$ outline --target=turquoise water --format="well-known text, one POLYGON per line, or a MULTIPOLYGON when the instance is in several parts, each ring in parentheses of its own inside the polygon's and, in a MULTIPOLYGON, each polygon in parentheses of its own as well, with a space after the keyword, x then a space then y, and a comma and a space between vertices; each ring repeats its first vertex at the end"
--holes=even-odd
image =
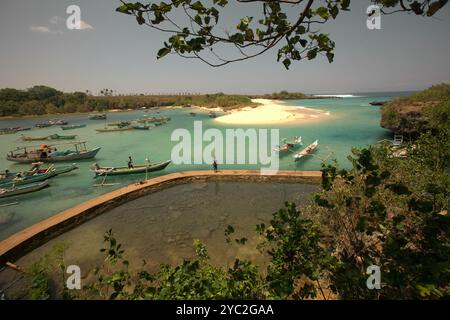
MULTIPOLYGON (((171 142, 170 138, 174 129, 185 128, 193 132, 193 121, 203 121, 203 129, 216 128, 222 131, 233 126, 218 125, 205 113, 198 113, 196 117, 189 116, 190 109, 160 110, 159 116, 170 116, 172 120, 167 124, 148 131, 130 131, 110 133, 97 133, 94 129, 104 127, 105 121, 87 120, 87 115, 69 115, 64 117, 71 124, 87 123, 87 127, 63 132, 59 127, 53 127, 40 129, 34 128, 35 123, 56 118, 52 117, 31 118, 19 120, 0 120, 0 127, 34 127, 31 131, 24 131, 24 135, 39 136, 54 134, 77 134, 81 140, 88 140, 88 148, 102 147, 96 159, 77 162, 80 169, 71 173, 51 179, 49 188, 32 194, 0 200, 0 240, 12 234, 63 210, 99 195, 143 179, 143 175, 115 178, 108 178, 107 183, 118 183, 112 186, 94 187, 96 181, 89 169, 94 162, 107 166, 126 166, 128 156, 132 156, 136 164, 144 163, 147 157, 152 162, 163 161, 171 158, 171 151, 176 142, 171 142), (18 205, 2 207, 2 205, 19 201, 18 205)), ((280 128, 280 138, 290 138, 300 135, 306 145, 318 138, 320 146, 314 157, 308 157, 296 164, 290 154, 280 159, 280 170, 319 170, 323 158, 335 158, 344 167, 349 165, 346 158, 352 147, 362 147, 392 136, 389 132, 379 126, 380 118, 379 107, 369 105, 369 101, 390 99, 398 94, 380 94, 382 95, 335 99, 299 100, 286 102, 290 105, 303 106, 330 111, 330 115, 326 120, 299 125, 271 126, 262 126, 258 128, 280 128)), ((28 165, 11 163, 5 159, 7 152, 19 146, 38 145, 39 142, 21 142, 19 134, 0 136, 0 170, 20 171, 27 169, 28 165)), ((177 165, 171 164, 164 171, 148 174, 151 177, 178 171, 205 169, 210 169, 210 164, 177 165)), ((145 110, 120 113, 108 113, 107 122, 136 119, 144 116, 145 110)), ((259 169, 260 165, 219 165, 223 169, 259 169)))
MULTIPOLYGON (((93 271, 95 267, 101 266, 105 256, 99 250, 104 247, 103 236, 105 231, 112 229, 117 240, 125 250, 124 258, 130 261, 129 271, 134 272, 142 268, 142 260, 146 261, 145 269, 151 272, 156 272, 160 264, 178 264, 195 256, 193 244, 194 239, 199 239, 206 245, 212 262, 217 265, 230 265, 235 258, 251 260, 263 267, 267 257, 255 248, 261 239, 255 230, 255 225, 269 222, 273 214, 287 201, 292 201, 298 204, 307 204, 311 198, 310 194, 317 191, 319 187, 314 184, 270 182, 251 182, 212 181, 208 182, 197 182, 175 186, 142 197, 126 203, 90 220, 75 228, 60 235, 20 258, 16 263, 23 268, 27 268, 30 264, 51 251, 55 245, 63 243, 67 245, 64 261, 66 265, 78 265, 82 271, 82 287, 96 278, 93 271), (246 237, 248 241, 245 246, 230 245, 225 242, 224 231, 228 225, 235 226, 235 232, 231 239, 246 237)), ((0 270, 0 288, 5 288, 22 276, 10 269, 0 270)), ((5 293, 9 299, 23 298, 23 291, 29 287, 22 281, 18 281, 5 293)), ((54 282, 59 282, 60 273, 52 274, 54 282)))

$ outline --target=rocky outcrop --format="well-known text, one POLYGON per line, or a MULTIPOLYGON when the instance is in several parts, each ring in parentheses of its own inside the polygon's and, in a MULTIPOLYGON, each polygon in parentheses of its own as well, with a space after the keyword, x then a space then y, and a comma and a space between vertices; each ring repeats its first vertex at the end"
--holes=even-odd
POLYGON ((421 92, 415 94, 409 97, 397 98, 391 101, 381 108, 382 115, 381 120, 381 126, 392 131, 397 134, 405 134, 414 136, 433 128, 432 118, 436 118, 436 114, 443 113, 437 117, 442 117, 442 114, 449 114, 448 109, 450 105, 450 84, 442 83, 433 86, 421 92), (436 105, 441 110, 436 111, 436 105))
POLYGON ((429 129, 429 120, 425 113, 425 110, 436 105, 440 102, 435 101, 419 102, 412 102, 408 104, 397 104, 395 100, 394 101, 386 105, 381 108, 382 115, 381 120, 381 126, 384 128, 389 129, 395 133, 400 134, 405 134, 414 135, 429 129))

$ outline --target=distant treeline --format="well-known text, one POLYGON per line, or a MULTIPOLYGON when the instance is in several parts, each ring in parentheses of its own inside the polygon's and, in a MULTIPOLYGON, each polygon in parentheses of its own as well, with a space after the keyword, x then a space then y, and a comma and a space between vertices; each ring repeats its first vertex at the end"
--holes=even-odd
POLYGON ((38 85, 25 90, 12 89, 10 88, 0 89, 0 116, 19 116, 83 112, 102 111, 116 109, 120 109, 124 110, 176 105, 191 105, 207 107, 220 107, 225 109, 229 109, 251 105, 251 101, 249 97, 241 95, 226 95, 222 93, 190 96, 164 95, 117 95, 93 96, 83 92, 66 93, 47 86, 38 85))
POLYGON ((275 93, 262 95, 260 96, 252 96, 252 98, 263 98, 267 99, 284 100, 306 99, 308 99, 312 98, 313 97, 300 92, 295 92, 281 91, 275 93))

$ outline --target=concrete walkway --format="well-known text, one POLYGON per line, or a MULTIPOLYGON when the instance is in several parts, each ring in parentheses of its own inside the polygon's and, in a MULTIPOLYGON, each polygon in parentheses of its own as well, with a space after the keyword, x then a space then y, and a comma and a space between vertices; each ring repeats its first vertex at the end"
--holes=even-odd
POLYGON ((7 261, 13 261, 47 241, 92 218, 124 203, 138 198, 147 194, 155 192, 175 185, 197 181, 219 180, 248 181, 264 181, 319 182, 321 175, 321 171, 280 171, 274 175, 261 175, 260 170, 222 170, 216 173, 209 171, 191 171, 174 173, 154 178, 127 186, 105 194, 80 204, 55 215, 31 226, 19 232, 0 242, 0 266, 4 265, 7 261))

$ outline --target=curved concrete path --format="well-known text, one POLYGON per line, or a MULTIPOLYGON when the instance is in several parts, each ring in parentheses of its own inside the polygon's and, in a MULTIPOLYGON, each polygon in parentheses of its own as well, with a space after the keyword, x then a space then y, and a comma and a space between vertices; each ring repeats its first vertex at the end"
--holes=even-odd
POLYGON ((0 266, 4 266, 6 262, 15 260, 49 240, 88 220, 117 206, 140 197, 175 185, 197 181, 220 180, 249 181, 282 181, 302 182, 319 181, 321 176, 321 171, 279 171, 274 175, 261 175, 260 170, 222 170, 216 173, 210 170, 206 171, 194 171, 180 172, 169 174, 126 186, 80 204, 48 218, 29 227, 19 232, 0 242, 0 266))

